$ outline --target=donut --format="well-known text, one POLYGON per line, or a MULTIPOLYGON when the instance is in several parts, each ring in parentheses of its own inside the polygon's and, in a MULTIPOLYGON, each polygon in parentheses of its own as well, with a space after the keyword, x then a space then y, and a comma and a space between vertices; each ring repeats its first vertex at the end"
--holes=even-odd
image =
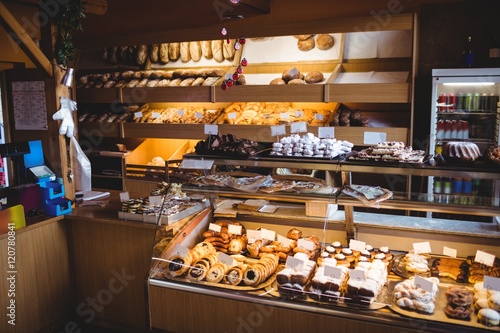
POLYGON ((466 288, 461 286, 451 286, 446 290, 445 294, 447 298, 448 303, 455 306, 469 306, 473 301, 473 292, 466 288))

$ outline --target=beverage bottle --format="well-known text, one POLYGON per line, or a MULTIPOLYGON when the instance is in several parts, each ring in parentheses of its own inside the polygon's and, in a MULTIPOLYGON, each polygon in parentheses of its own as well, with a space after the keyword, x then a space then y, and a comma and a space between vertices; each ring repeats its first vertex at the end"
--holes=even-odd
POLYGON ((472 44, 472 40, 470 36, 469 36, 464 46, 462 53, 462 63, 463 67, 473 67, 474 63, 474 54, 472 44))
POLYGON ((500 67, 500 38, 496 37, 494 37, 491 42, 489 49, 489 63, 491 67, 500 67))

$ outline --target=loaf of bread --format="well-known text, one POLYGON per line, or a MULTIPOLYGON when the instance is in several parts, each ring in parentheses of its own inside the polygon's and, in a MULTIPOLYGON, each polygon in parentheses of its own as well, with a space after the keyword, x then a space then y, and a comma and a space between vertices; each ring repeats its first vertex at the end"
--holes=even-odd
POLYGON ((189 78, 184 79, 180 82, 179 86, 191 86, 195 79, 191 77, 189 78))
POLYGON ((306 82, 302 79, 293 79, 287 82, 288 85, 295 85, 306 84, 306 82))
POLYGON ((167 43, 161 43, 159 47, 159 61, 164 64, 165 64, 169 62, 169 51, 168 53, 169 48, 169 44, 167 43))
POLYGON ((180 43, 169 43, 168 53, 169 55, 169 59, 172 61, 177 61, 180 57, 180 43))
POLYGON ((313 72, 309 72, 305 77, 305 82, 310 84, 313 83, 318 83, 323 81, 324 80, 324 76, 322 72, 316 71, 311 71, 313 72))
POLYGON ((187 42, 181 42, 180 45, 180 60, 185 63, 191 60, 191 57, 189 45, 191 43, 187 42))
POLYGON ((197 41, 191 41, 193 42, 189 42, 189 47, 191 59, 196 62, 198 62, 201 58, 202 55, 201 42, 197 41))
POLYGON ((286 85, 286 82, 281 78, 275 78, 277 79, 273 79, 270 83, 270 85, 286 85))
POLYGON ((316 44, 318 49, 323 50, 327 50, 333 47, 334 43, 334 39, 331 35, 327 34, 319 34, 316 38, 316 44))
POLYGON ((305 40, 310 38, 314 35, 309 34, 306 34, 302 35, 294 35, 295 38, 299 40, 305 40))
POLYGON ((212 50, 211 41, 201 41, 201 49, 203 57, 209 60, 213 59, 213 55, 212 50))
POLYGON ((139 45, 137 48, 136 59, 136 63, 139 65, 144 65, 146 61, 148 54, 148 46, 146 45, 139 45))
POLYGON ((171 80, 168 85, 168 86, 172 87, 173 86, 179 86, 182 81, 182 79, 178 78, 171 80))
POLYGON ((151 45, 150 46, 150 52, 149 57, 151 62, 154 63, 158 63, 159 61, 159 53, 160 45, 158 44, 153 44, 151 45))
POLYGON ((310 38, 303 40, 298 40, 297 47, 298 45, 299 50, 303 51, 307 51, 312 50, 315 46, 315 41, 313 37, 310 37, 310 38))
POLYGON ((223 55, 224 59, 229 60, 233 60, 235 55, 235 50, 234 46, 235 44, 235 40, 233 39, 228 42, 224 42, 223 45, 223 55))
POLYGON ((212 52, 213 56, 213 59, 217 61, 217 62, 221 62, 224 61, 224 57, 223 52, 224 41, 222 40, 213 40, 211 43, 212 52))

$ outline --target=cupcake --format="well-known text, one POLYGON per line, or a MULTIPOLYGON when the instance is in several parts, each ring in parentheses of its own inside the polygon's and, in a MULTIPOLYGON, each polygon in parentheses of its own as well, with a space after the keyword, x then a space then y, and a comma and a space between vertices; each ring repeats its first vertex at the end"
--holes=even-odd
POLYGON ((342 244, 340 242, 336 241, 335 240, 332 244, 332 245, 334 248, 336 252, 337 253, 341 253, 341 252, 343 248, 342 244))
POLYGON ((339 253, 335 255, 334 260, 335 258, 337 262, 337 266, 339 266, 350 267, 350 263, 347 259, 345 255, 341 253, 339 253))
POLYGON ((383 253, 386 257, 387 260, 390 261, 393 259, 393 255, 392 254, 387 246, 384 246, 379 248, 379 253, 383 253))
POLYGON ((354 262, 355 261, 355 257, 352 250, 349 248, 344 248, 343 250, 342 248, 342 253, 350 263, 354 262))

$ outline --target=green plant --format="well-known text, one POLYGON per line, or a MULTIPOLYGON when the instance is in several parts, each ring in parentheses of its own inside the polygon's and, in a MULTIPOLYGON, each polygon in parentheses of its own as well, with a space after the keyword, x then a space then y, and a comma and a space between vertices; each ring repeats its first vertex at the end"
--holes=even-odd
POLYGON ((81 21, 85 16, 85 5, 79 0, 70 0, 66 5, 60 5, 58 14, 55 17, 57 29, 56 33, 55 50, 55 57, 58 64, 67 68, 68 61, 74 60, 76 51, 76 48, 73 43, 73 33, 76 31, 82 31, 83 29, 81 21))

